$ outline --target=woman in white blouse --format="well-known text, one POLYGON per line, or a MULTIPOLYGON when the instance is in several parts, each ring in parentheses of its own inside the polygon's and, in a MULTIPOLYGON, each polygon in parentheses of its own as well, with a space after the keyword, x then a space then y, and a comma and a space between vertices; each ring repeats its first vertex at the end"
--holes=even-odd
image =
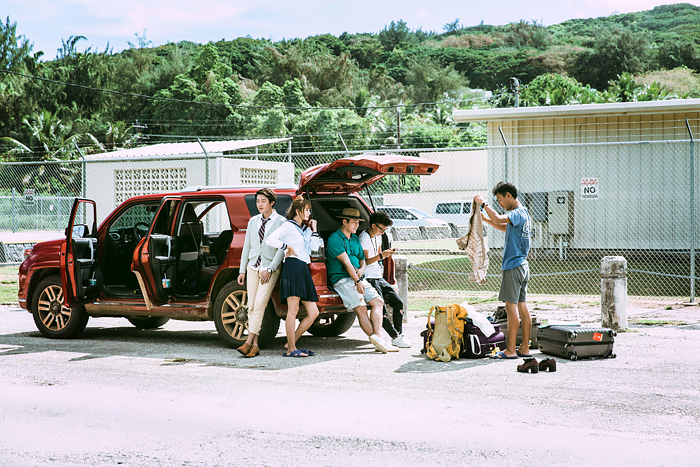
POLYGON ((298 196, 293 202, 287 214, 288 220, 275 230, 265 242, 272 247, 285 249, 285 257, 280 279, 280 298, 288 307, 285 325, 287 337, 287 351, 282 356, 289 357, 307 357, 315 354, 307 349, 297 349, 296 342, 311 325, 320 314, 317 307, 318 297, 309 268, 311 248, 311 237, 316 234, 316 221, 311 219, 311 202, 298 196), (295 331, 296 318, 300 303, 304 305, 308 315, 301 320, 295 331))

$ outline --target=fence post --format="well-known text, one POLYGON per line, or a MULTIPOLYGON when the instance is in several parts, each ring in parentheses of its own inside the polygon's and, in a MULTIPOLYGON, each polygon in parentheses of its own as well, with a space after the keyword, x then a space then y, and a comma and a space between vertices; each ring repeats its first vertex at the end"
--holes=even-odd
POLYGON ((690 167, 690 190, 689 194, 690 210, 690 293, 689 305, 695 304, 695 250, 696 238, 695 233, 697 229, 695 215, 695 157, 694 151, 695 143, 693 135, 687 117, 685 120, 690 139, 690 159, 689 163, 690 167))
POLYGON ((617 331, 626 329, 628 326, 627 311, 627 263, 625 258, 621 256, 605 256, 601 262, 601 323, 603 327, 607 327, 617 331))
POLYGON ((404 322, 407 322, 408 312, 408 288, 407 257, 404 255, 393 255, 395 266, 395 275, 397 283, 398 294, 404 304, 404 313, 403 318, 404 322))
POLYGON ((16 191, 14 187, 12 187, 12 232, 14 233, 16 230, 15 217, 16 213, 15 204, 15 191, 16 191))

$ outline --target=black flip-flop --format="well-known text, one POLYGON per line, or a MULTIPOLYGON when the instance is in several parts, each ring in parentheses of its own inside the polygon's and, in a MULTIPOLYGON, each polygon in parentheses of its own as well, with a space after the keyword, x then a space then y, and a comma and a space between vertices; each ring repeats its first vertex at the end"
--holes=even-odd
POLYGON ((518 357, 526 358, 530 358, 533 356, 530 354, 524 354, 522 353, 518 350, 516 350, 516 353, 518 357))

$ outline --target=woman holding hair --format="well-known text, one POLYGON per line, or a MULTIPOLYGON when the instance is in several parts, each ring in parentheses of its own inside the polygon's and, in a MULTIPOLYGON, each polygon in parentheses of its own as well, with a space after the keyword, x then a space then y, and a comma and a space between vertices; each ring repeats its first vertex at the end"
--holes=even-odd
POLYGON ((287 220, 267 238, 266 244, 274 248, 280 248, 286 250, 280 281, 280 297, 282 301, 287 303, 288 309, 285 324, 285 328, 287 336, 287 352, 282 355, 288 357, 307 357, 315 354, 307 349, 296 349, 296 342, 318 317, 319 313, 316 303, 318 298, 309 268, 312 236, 317 236, 316 229, 316 221, 311 219, 311 202, 299 196, 293 202, 287 214, 287 220), (295 331, 296 318, 300 303, 304 305, 308 315, 301 320, 295 331))

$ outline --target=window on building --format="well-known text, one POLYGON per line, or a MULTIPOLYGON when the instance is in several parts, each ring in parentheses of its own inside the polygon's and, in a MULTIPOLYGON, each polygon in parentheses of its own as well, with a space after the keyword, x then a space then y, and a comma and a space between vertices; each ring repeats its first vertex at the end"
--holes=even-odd
POLYGON ((247 185, 258 185, 263 184, 272 185, 277 184, 278 178, 278 170, 274 169, 248 168, 244 167, 240 169, 240 175, 242 184, 247 185))
POLYGON ((115 203, 119 204, 131 197, 140 195, 183 190, 186 186, 187 172, 185 167, 173 168, 133 169, 115 169, 114 173, 115 181, 115 203))

